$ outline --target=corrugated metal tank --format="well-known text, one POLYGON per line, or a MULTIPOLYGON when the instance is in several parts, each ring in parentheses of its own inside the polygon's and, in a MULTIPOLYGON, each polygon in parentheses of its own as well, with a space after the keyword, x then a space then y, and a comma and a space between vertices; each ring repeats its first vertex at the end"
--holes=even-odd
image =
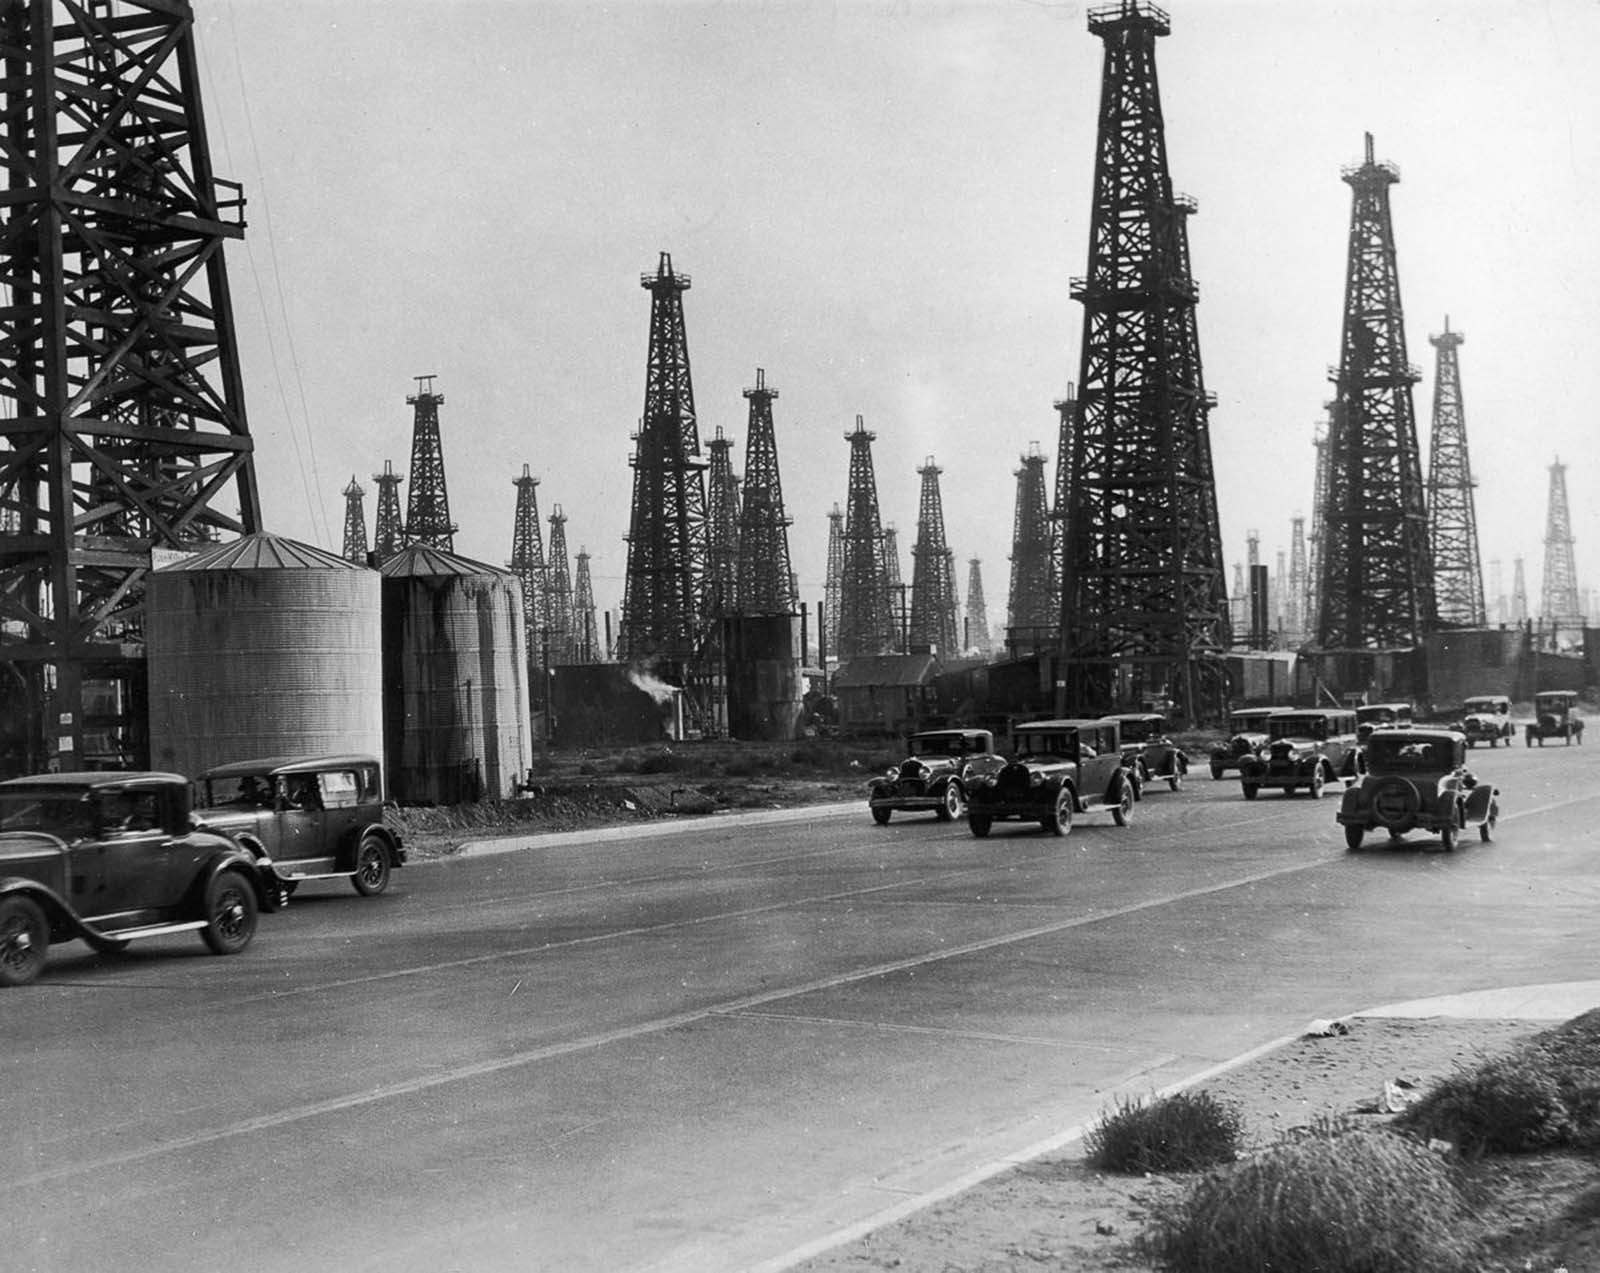
POLYGON ((803 711, 803 688, 800 615, 793 614, 729 618, 725 626, 728 690, 728 727, 733 739, 779 741, 797 738, 803 711))
POLYGON ((514 782, 530 765, 531 740, 521 583, 511 572, 416 543, 382 565, 383 666, 385 689, 385 752, 393 794, 401 802, 452 804, 480 798, 510 796, 514 782))
POLYGON ((380 581, 377 572, 314 547, 273 535, 256 533, 153 570, 148 578, 146 627, 152 765, 193 776, 212 765, 263 756, 341 752, 382 753, 383 698, 379 611, 380 581))

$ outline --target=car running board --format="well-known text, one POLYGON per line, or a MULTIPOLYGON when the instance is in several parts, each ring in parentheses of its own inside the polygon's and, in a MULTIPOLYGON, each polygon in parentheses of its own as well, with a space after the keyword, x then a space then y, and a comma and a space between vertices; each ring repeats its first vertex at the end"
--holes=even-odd
POLYGON ((145 926, 136 928, 109 931, 95 930, 96 936, 106 942, 121 943, 137 939, 195 931, 206 928, 209 921, 203 920, 196 920, 145 926))

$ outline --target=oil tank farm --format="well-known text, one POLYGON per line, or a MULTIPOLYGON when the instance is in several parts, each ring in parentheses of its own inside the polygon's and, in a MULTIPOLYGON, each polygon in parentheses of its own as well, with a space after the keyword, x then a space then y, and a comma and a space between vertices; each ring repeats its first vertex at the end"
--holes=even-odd
POLYGON ((329 552, 285 538, 259 532, 165 565, 149 575, 147 613, 151 756, 156 768, 194 775, 215 764, 263 756, 336 752, 382 753, 383 697, 380 633, 380 581, 377 572, 329 552))
POLYGON ((508 795, 529 764, 531 746, 524 619, 520 582, 511 572, 417 542, 382 564, 382 669, 384 685, 385 753, 392 795, 404 804, 449 804, 508 795))

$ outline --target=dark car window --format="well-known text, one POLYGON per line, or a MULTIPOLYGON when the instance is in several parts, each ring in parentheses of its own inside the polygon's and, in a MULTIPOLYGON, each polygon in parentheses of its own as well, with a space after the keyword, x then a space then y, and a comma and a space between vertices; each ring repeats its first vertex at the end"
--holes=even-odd
POLYGON ((284 807, 289 810, 315 810, 321 808, 321 801, 316 774, 290 774, 278 779, 284 807))
POLYGON ((322 802, 324 808, 346 808, 355 807, 358 802, 358 784, 355 772, 346 770, 325 772, 319 776, 322 802))
POLYGON ((158 794, 153 791, 124 792, 111 791, 100 794, 96 801, 96 823, 105 834, 144 832, 161 826, 158 794))

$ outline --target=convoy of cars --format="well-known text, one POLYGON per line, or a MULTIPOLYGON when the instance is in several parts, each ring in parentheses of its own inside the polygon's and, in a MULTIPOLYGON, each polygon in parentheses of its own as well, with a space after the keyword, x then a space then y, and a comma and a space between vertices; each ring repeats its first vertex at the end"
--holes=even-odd
MULTIPOLYGON (((52 943, 81 940, 100 952, 115 952, 142 938, 195 931, 215 954, 236 954, 250 944, 260 913, 280 910, 301 881, 345 877, 363 897, 381 894, 407 857, 399 837, 385 821, 381 763, 372 755, 340 754, 241 761, 215 767, 193 781, 173 773, 112 771, 51 774, 0 781, 0 986, 23 985, 37 977, 52 943)), ((1379 830, 1396 842, 1415 830, 1436 836, 1447 851, 1473 826, 1487 843, 1499 818, 1499 789, 1478 780, 1465 765, 1465 751, 1479 742, 1508 742, 1517 732, 1506 695, 1465 698, 1460 720, 1450 727, 1415 726, 1408 702, 1345 708, 1246 707, 1229 714, 1228 737, 1209 752, 1213 778, 1237 767, 1246 800, 1268 786, 1319 797, 1330 782, 1347 782, 1337 816, 1352 851, 1379 830)), ((867 786, 869 811, 880 825, 896 811, 930 811, 941 822, 965 818, 972 835, 982 839, 998 821, 1029 821, 1056 835, 1066 835, 1077 817, 1100 814, 1126 828, 1143 782, 1161 778, 1179 792, 1190 761, 1159 712, 1034 721, 1013 725, 1010 756, 998 753, 992 731, 957 727, 916 731, 909 738, 909 756, 867 786)), ((1554 737, 1581 743, 1584 723, 1572 691, 1540 691, 1526 745, 1554 737)))

